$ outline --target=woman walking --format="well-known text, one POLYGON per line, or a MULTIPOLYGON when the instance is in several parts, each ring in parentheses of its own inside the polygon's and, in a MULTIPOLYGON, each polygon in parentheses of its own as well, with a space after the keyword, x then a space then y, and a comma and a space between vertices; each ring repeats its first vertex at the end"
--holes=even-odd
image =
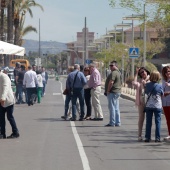
POLYGON ((142 67, 140 68, 136 68, 136 73, 134 79, 134 81, 132 83, 136 90, 136 100, 135 102, 138 107, 138 112, 139 116, 138 121, 138 141, 142 141, 143 140, 142 137, 142 133, 143 125, 145 117, 144 108, 144 88, 146 83, 149 82, 150 73, 146 68, 142 67), (138 81, 138 77, 139 75, 139 79, 138 81))
POLYGON ((156 126, 155 133, 155 142, 161 142, 160 132, 161 126, 161 122, 162 104, 162 99, 161 99, 163 95, 163 90, 162 85, 158 83, 160 79, 160 73, 157 71, 155 71, 151 73, 150 78, 150 82, 146 84, 145 91, 146 95, 147 94, 145 110, 146 112, 146 125, 145 138, 145 142, 150 142, 151 138, 151 135, 152 119, 154 113, 155 121, 155 128, 156 126))

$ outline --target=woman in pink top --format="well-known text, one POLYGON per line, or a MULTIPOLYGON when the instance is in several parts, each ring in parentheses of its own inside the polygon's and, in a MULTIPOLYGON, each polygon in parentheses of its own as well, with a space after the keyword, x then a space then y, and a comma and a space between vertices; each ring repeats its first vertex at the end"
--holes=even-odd
POLYGON ((138 141, 142 141, 143 140, 142 137, 142 130, 145 117, 144 108, 144 90, 145 84, 149 81, 150 73, 146 68, 142 67, 140 68, 136 68, 136 73, 134 79, 134 81, 132 83, 136 90, 136 100, 135 102, 138 107, 139 118, 138 119, 138 141), (140 79, 139 80, 138 82, 138 75, 140 79))

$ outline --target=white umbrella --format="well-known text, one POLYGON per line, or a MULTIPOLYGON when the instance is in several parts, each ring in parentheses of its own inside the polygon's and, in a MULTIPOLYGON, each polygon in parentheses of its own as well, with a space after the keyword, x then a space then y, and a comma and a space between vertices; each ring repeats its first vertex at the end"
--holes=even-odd
POLYGON ((25 48, 15 45, 1 41, 0 42, 0 54, 16 55, 20 56, 24 56, 25 52, 25 48))

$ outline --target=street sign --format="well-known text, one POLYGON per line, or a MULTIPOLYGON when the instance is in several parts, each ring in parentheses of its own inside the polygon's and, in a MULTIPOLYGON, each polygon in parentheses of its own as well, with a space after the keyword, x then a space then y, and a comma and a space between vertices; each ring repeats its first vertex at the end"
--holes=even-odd
POLYGON ((139 48, 136 48, 133 47, 129 48, 129 57, 132 58, 138 58, 139 56, 139 48))
POLYGON ((86 64, 88 64, 92 63, 92 60, 88 59, 86 59, 86 64))

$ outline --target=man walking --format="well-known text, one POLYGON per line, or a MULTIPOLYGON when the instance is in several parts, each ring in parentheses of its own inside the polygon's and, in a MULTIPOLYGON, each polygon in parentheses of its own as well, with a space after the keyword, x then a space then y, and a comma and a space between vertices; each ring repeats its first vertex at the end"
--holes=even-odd
MULTIPOLYGON (((16 83, 18 87, 19 98, 18 102, 15 103, 18 104, 24 104, 25 103, 23 100, 23 91, 24 93, 23 83, 24 75, 26 71, 25 70, 25 66, 23 65, 21 65, 21 71, 19 71, 17 76, 16 77, 16 83)), ((25 92, 25 98, 26 100, 25 101, 27 101, 27 97, 25 92)))
POLYGON ((75 121, 76 119, 76 104, 77 98, 79 99, 80 107, 80 117, 79 121, 83 121, 85 112, 84 111, 84 86, 87 82, 85 77, 83 73, 81 72, 80 71, 80 66, 77 64, 75 64, 74 67, 74 71, 70 73, 69 74, 67 80, 66 85, 68 88, 71 94, 72 102, 72 116, 71 121, 75 121))
POLYGON ((121 126, 120 114, 119 103, 119 98, 121 94, 121 74, 117 67, 117 63, 116 61, 112 61, 109 66, 110 66, 111 73, 108 76, 105 83, 105 93, 107 96, 108 102, 108 106, 110 114, 110 119, 109 124, 105 125, 108 126, 121 126))
POLYGON ((0 120, 1 134, 1 138, 6 138, 6 132, 5 124, 6 126, 5 117, 5 113, 7 113, 7 118, 12 128, 12 134, 9 136, 7 138, 18 138, 20 136, 19 133, 15 120, 13 116, 13 113, 15 100, 11 86, 11 82, 8 76, 0 71, 0 104, 0 120))
POLYGON ((23 85, 26 86, 27 96, 28 102, 28 106, 33 105, 34 101, 35 101, 35 97, 33 97, 33 94, 37 94, 36 93, 37 77, 36 72, 32 70, 32 67, 30 66, 28 66, 28 70, 25 74, 24 76, 23 85))
POLYGON ((89 89, 90 87, 91 89, 91 95, 92 101, 92 105, 94 109, 95 116, 93 120, 98 121, 102 121, 103 119, 103 114, 101 106, 99 97, 101 92, 101 75, 99 71, 97 69, 94 63, 91 63, 89 66, 89 67, 91 74, 90 78, 88 82, 89 89))

